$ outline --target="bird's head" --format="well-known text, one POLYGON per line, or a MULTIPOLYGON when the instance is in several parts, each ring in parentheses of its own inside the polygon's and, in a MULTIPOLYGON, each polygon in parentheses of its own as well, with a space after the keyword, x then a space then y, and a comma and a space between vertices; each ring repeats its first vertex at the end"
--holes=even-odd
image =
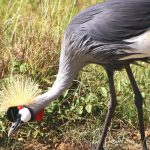
POLYGON ((26 123, 32 121, 40 121, 44 118, 43 117, 44 110, 42 110, 38 113, 35 116, 33 113, 31 109, 27 107, 19 106, 17 107, 10 107, 7 111, 6 115, 7 115, 8 120, 12 122, 12 124, 9 130, 8 135, 9 136, 16 131, 16 130, 21 124, 26 123))

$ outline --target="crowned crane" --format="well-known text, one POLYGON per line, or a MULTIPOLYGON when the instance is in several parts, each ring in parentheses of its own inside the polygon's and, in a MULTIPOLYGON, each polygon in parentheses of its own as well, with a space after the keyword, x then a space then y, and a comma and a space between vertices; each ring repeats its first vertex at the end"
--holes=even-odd
POLYGON ((102 66, 106 70, 108 77, 110 92, 110 102, 108 108, 108 112, 105 120, 103 129, 99 143, 96 150, 104 150, 103 144, 104 144, 107 133, 117 102, 116 101, 116 94, 114 84, 114 72, 123 68, 126 70, 128 76, 132 86, 133 91, 135 95, 135 104, 137 111, 142 144, 142 149, 147 150, 145 135, 142 103, 143 105, 143 99, 132 72, 130 65, 136 61, 148 61, 150 57, 150 0, 109 0, 103 3, 99 3, 84 10, 79 13, 70 23, 65 30, 63 39, 61 47, 61 52, 60 57, 59 68, 57 77, 51 89, 45 93, 36 97, 33 103, 20 109, 16 113, 16 117, 15 121, 9 131, 9 135, 19 126, 21 122, 28 122, 33 118, 42 110, 58 97, 68 88, 75 77, 83 67, 91 63, 98 64, 102 66))

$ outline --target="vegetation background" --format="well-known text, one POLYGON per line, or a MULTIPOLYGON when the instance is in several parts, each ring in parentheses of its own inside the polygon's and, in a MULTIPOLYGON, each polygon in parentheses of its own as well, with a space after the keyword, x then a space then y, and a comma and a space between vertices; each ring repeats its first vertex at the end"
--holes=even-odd
MULTIPOLYGON (((10 77, 15 74, 27 75, 36 80, 43 92, 53 85, 57 73, 61 41, 65 27, 78 12, 87 7, 98 2, 103 2, 100 0, 1 0, 0 3, 0 85, 6 84, 10 77)), ((36 150, 41 149, 50 150, 54 149, 67 150, 82 150, 80 149, 89 150, 95 146, 98 140, 107 110, 107 106, 109 99, 109 91, 107 81, 107 75, 102 67, 95 65, 89 65, 81 71, 77 79, 74 80, 72 86, 55 101, 45 110, 45 119, 40 123, 31 123, 22 127, 14 136, 8 139, 7 134, 8 128, 10 124, 4 115, 0 115, 0 150, 16 150, 25 149, 36 150)), ((134 104, 134 97, 126 72, 124 71, 115 73, 115 84, 117 93, 118 105, 106 141, 105 146, 109 149, 119 150, 123 149, 125 150, 129 149, 133 150, 140 149, 140 139, 137 127, 137 116, 134 104)), ((145 67, 132 66, 133 71, 144 98, 144 118, 147 130, 146 133, 149 138, 150 134, 150 72, 150 65, 143 63, 140 64, 145 67)))

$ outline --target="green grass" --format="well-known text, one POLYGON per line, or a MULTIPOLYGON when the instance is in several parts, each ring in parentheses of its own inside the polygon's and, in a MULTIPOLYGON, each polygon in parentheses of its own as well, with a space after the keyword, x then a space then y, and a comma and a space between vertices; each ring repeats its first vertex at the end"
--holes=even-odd
MULTIPOLYGON (((1 0, 0 3, 1 8, 0 11, 0 77, 0 84, 6 84, 6 80, 8 80, 11 75, 18 74, 27 75, 35 79, 39 83, 40 87, 44 91, 51 87, 55 79, 55 75, 57 74, 60 49, 63 32, 68 23, 69 23, 75 14, 81 10, 99 1, 100 0, 47 0, 43 1, 37 0, 15 0, 9 1, 1 0)), ((107 106, 109 99, 108 79, 104 69, 102 67, 95 65, 90 65, 85 67, 76 80, 74 80, 72 87, 60 96, 61 97, 51 104, 46 110, 45 120, 39 124, 34 123, 24 126, 18 131, 17 136, 10 139, 7 138, 7 129, 9 124, 3 115, 0 116, 0 148, 7 149, 17 149, 17 147, 21 147, 24 142, 32 137, 36 139, 45 139, 49 142, 48 138, 52 142, 56 141, 60 139, 65 140, 70 140, 79 143, 83 142, 95 144, 98 139, 100 130, 104 121, 107 110, 107 106), (20 137, 24 140, 19 141, 20 137)), ((117 125, 122 123, 127 127, 137 127, 137 123, 136 110, 134 104, 134 96, 127 76, 125 71, 115 73, 115 81, 118 103, 111 128, 112 129, 117 125)), ((135 77, 144 97, 144 110, 145 122, 148 127, 150 120, 150 100, 149 102, 150 94, 150 65, 142 63, 144 67, 132 66, 135 77)), ((113 141, 110 134, 107 139, 107 145, 113 141)), ((116 145, 119 140, 116 139, 116 145)))

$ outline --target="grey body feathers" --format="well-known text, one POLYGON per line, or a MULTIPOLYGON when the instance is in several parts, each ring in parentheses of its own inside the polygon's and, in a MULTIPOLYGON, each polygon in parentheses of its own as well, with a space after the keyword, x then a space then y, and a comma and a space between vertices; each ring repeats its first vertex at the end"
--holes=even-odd
POLYGON ((143 60, 143 58, 137 58, 126 60, 120 60, 123 58, 132 55, 138 54, 138 52, 134 49, 129 46, 130 42, 126 42, 125 40, 142 34, 150 29, 150 0, 110 0, 104 3, 100 3, 90 7, 87 9, 79 13, 71 22, 68 26, 65 32, 66 43, 67 49, 65 49, 67 55, 71 53, 73 55, 79 55, 84 54, 85 60, 91 63, 97 63, 102 65, 105 67, 113 64, 115 69, 119 68, 115 66, 136 60, 143 60))

